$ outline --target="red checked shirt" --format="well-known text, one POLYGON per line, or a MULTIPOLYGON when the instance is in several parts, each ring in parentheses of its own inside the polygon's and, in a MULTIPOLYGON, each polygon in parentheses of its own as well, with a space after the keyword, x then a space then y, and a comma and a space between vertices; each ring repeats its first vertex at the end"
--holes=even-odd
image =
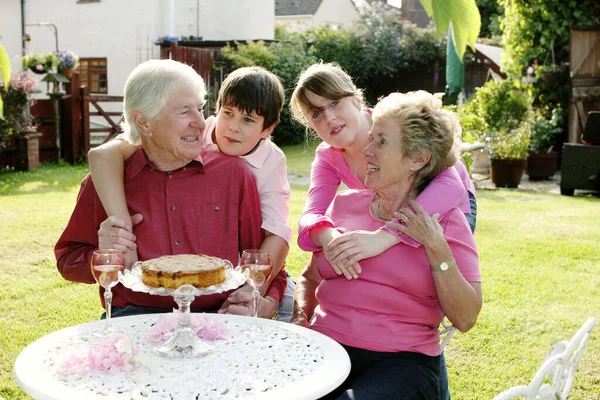
MULTIPOLYGON (((141 148, 125 163, 125 191, 130 214, 141 213, 144 217, 142 222, 133 228, 136 239, 139 260, 153 259, 162 255, 191 254, 201 253, 227 259, 234 265, 238 265, 238 253, 247 248, 259 248, 262 240, 260 203, 253 177, 240 159, 223 155, 217 152, 203 152, 199 158, 179 170, 168 172, 161 171, 151 165, 141 148)), ((98 227, 107 217, 89 174, 82 182, 76 205, 69 222, 55 247, 58 269, 64 278, 71 281, 86 283, 95 283, 90 267, 91 253, 98 248, 98 227)), ((177 307, 172 297, 146 294, 132 291, 119 284, 113 288, 113 304, 116 308, 131 305, 170 309, 177 307)), ((225 300, 230 292, 197 297, 192 304, 193 310, 218 309, 225 300)), ((266 293, 280 301, 287 285, 283 269, 266 293)), ((99 288, 103 305, 103 288, 99 288)))

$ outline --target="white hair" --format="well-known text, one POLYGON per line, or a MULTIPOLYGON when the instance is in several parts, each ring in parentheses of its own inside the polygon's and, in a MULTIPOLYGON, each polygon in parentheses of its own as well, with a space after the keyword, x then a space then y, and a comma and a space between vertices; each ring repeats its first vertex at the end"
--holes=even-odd
POLYGON ((149 60, 137 66, 130 74, 125 84, 123 106, 124 121, 121 125, 124 133, 130 142, 134 144, 140 144, 140 134, 136 127, 132 116, 134 110, 138 110, 148 118, 156 117, 169 99, 172 94, 181 89, 186 88, 194 90, 202 100, 206 97, 206 88, 202 78, 191 66, 172 60, 149 60))

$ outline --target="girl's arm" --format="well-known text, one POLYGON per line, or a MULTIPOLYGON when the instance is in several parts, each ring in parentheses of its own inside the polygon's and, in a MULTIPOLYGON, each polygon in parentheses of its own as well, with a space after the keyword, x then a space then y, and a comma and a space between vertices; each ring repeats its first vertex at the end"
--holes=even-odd
MULTIPOLYGON (((345 233, 328 244, 331 260, 328 259, 334 268, 342 268, 347 264, 356 264, 361 260, 381 254, 392 246, 401 242, 414 247, 422 246, 410 237, 384 224, 381 229, 375 232, 358 231, 345 233)), ((443 215, 460 204, 467 191, 455 167, 449 167, 438 174, 419 196, 416 200, 430 216, 435 213, 443 215)), ((400 223, 396 218, 392 223, 400 223)), ((355 279, 358 275, 352 274, 355 279)))
POLYGON ((338 171, 328 162, 328 147, 323 146, 319 146, 315 154, 315 158, 312 164, 311 171, 311 182, 304 208, 298 223, 298 243, 299 247, 308 252, 320 251, 322 247, 321 233, 329 231, 334 228, 332 221, 324 215, 333 199, 340 185, 341 181, 338 171), (321 227, 318 231, 310 232, 317 227, 321 227))
MULTIPOLYGON (((124 188, 124 162, 136 151, 137 147, 122 139, 118 136, 117 138, 92 149, 88 153, 88 160, 93 182, 97 193, 108 216, 116 216, 122 219, 131 233, 132 228, 132 224, 127 205, 124 188)), ((133 251, 125 254, 127 260, 125 264, 130 265, 137 260, 136 246, 133 241, 128 241, 124 244, 133 251)))
MULTIPOLYGON (((436 176, 419 195, 416 200, 426 213, 430 215, 437 213, 443 216, 452 209, 460 205, 462 201, 467 195, 467 191, 455 167, 453 166, 445 169, 436 176)), ((397 236, 400 241, 414 247, 419 247, 422 245, 410 237, 402 234, 386 225, 380 229, 397 236)), ((398 219, 394 219, 391 223, 399 223, 398 219)))

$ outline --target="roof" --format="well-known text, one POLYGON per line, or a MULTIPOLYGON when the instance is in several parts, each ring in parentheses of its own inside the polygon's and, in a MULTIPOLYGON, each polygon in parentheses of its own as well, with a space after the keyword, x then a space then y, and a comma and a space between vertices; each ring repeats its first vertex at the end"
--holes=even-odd
POLYGON ((504 79, 507 77, 505 73, 501 71, 501 65, 502 55, 503 49, 499 47, 493 46, 477 43, 475 43, 475 51, 469 46, 466 47, 475 54, 475 57, 482 61, 486 64, 497 74, 504 79))
POLYGON ((322 0, 275 0, 275 15, 278 16, 308 15, 314 15, 318 9, 322 2, 322 0))

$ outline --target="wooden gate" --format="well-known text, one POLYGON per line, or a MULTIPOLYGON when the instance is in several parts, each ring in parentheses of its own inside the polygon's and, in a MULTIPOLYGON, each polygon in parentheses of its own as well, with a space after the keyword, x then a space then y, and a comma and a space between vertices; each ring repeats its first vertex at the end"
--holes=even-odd
POLYGON ((81 121, 83 129, 83 149, 86 160, 88 151, 97 145, 107 142, 122 132, 120 124, 123 120, 122 111, 123 96, 90 95, 88 87, 80 87, 81 109, 81 121), (106 111, 100 103, 120 103, 120 111, 106 111), (96 125, 99 127, 92 127, 93 122, 90 117, 96 117, 96 125))
POLYGON ((570 26, 570 58, 569 62, 570 70, 569 127, 569 133, 568 142, 573 143, 581 143, 581 137, 589 111, 600 111, 600 26, 570 26))

